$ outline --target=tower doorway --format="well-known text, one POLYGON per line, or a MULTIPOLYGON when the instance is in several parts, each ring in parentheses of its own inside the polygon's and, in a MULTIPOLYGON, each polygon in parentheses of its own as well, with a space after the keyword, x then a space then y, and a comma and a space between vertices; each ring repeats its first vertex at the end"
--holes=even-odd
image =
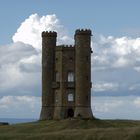
POLYGON ((74 110, 71 108, 70 107, 67 111, 67 117, 70 118, 74 117, 74 110))

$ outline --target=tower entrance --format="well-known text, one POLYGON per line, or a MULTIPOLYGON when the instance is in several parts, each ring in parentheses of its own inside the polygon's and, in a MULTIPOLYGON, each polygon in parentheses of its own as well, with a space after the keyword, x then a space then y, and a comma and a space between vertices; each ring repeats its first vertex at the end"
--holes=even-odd
POLYGON ((74 110, 71 108, 70 107, 67 111, 67 117, 70 118, 74 117, 74 110))

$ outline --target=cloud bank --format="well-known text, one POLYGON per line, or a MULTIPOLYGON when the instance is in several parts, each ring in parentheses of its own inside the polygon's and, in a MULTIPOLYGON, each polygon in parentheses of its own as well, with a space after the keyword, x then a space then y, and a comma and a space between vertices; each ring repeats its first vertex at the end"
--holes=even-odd
POLYGON ((4 117, 11 118, 39 118, 40 109, 41 105, 41 99, 40 97, 30 96, 2 96, 4 97, 0 98, 0 109, 1 115, 0 113, 0 118, 6 118, 4 117))
POLYGON ((95 93, 99 92, 103 95, 107 94, 105 92, 106 90, 108 94, 113 95, 119 96, 122 95, 131 95, 129 94, 135 95, 139 95, 139 91, 140 75, 139 76, 140 68, 140 42, 140 38, 123 37, 117 38, 116 38, 112 36, 107 37, 103 36, 98 36, 93 43, 93 48, 94 52, 92 60, 92 68, 94 85, 93 85, 95 93))
MULTIPOLYGON (((32 94, 33 90, 33 86, 36 90, 36 85, 39 89, 39 84, 38 80, 40 80, 40 59, 36 60, 36 57, 40 58, 40 54, 38 54, 36 50, 30 45, 28 45, 22 42, 16 42, 18 43, 14 43, 4 46, 0 46, 0 57, 1 55, 0 64, 0 96, 9 95, 25 95, 27 91, 29 93, 27 94, 32 94), (33 59, 37 61, 35 61, 31 60, 33 59), (27 60, 29 61, 24 61, 27 60)), ((37 95, 37 93, 34 92, 35 95, 37 95)))
POLYGON ((138 96, 126 96, 128 97, 122 96, 115 97, 107 96, 101 96, 99 97, 92 97, 92 107, 93 113, 97 118, 106 119, 132 119, 139 120, 139 118, 140 110, 139 112, 140 106, 140 97, 138 96))
POLYGON ((42 50, 41 41, 41 32, 45 30, 49 31, 53 30, 58 32, 58 37, 57 44, 66 43, 67 41, 68 45, 72 40, 67 34, 67 32, 63 25, 61 25, 59 19, 54 14, 52 15, 48 15, 40 17, 36 14, 32 14, 31 16, 21 23, 20 27, 18 28, 16 33, 13 35, 12 40, 13 38, 13 43, 3 46, 0 47, 0 53, 1 57, 0 64, 0 96, 9 95, 19 96, 20 95, 40 96, 41 94, 41 48, 42 50))

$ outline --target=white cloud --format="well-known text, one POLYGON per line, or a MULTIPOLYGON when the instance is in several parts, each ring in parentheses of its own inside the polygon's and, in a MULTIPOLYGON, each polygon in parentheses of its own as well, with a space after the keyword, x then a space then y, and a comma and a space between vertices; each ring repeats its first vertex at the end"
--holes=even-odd
POLYGON ((41 85, 41 47, 41 32, 45 30, 49 31, 53 30, 58 32, 58 44, 63 42, 63 44, 68 43, 68 44, 72 42, 72 40, 67 34, 67 32, 63 25, 61 25, 59 19, 54 14, 52 15, 48 15, 40 17, 36 14, 32 14, 32 15, 23 22, 22 22, 20 27, 18 28, 16 33, 13 36, 13 43, 3 46, 0 47, 0 57, 1 55, 0 64, 0 96, 5 95, 34 95, 32 94, 39 96, 41 93, 41 89, 40 91, 41 85))
POLYGON ((136 66, 135 68, 134 66, 134 70, 138 72, 140 72, 140 66, 136 66))
POLYGON ((55 14, 51 15, 48 15, 40 17, 39 16, 38 14, 31 14, 25 21, 21 23, 21 25, 18 29, 17 31, 13 37, 13 41, 15 42, 20 41, 25 43, 28 44, 32 45, 34 47, 39 51, 41 50, 41 35, 42 31, 54 31, 58 32, 58 40, 57 44, 65 43, 70 44, 72 43, 72 39, 67 35, 67 32, 63 25, 61 25, 61 24, 58 18, 57 18, 55 14))
POLYGON ((140 57, 139 59, 140 53, 140 38, 134 38, 125 37, 115 38, 112 36, 107 37, 101 36, 97 39, 96 40, 94 44, 93 42, 94 50, 94 60, 96 65, 95 66, 95 70, 97 66, 98 67, 103 67, 103 66, 107 68, 115 68, 130 67, 134 68, 135 65, 136 67, 139 63, 140 65, 140 57))
MULTIPOLYGON (((40 69, 40 58, 39 55, 35 49, 30 45, 25 44, 21 42, 17 42, 17 43, 10 44, 6 46, 1 46, 0 49, 0 57, 1 55, 0 64, 0 95, 6 93, 3 91, 8 91, 14 89, 16 90, 21 88, 22 87, 26 88, 30 85, 31 86, 37 86, 35 85, 39 83, 32 80, 35 79, 37 80, 39 75, 37 69, 40 69), (25 72, 25 68, 28 69, 33 72, 30 75, 26 70, 25 72), (30 60, 27 64, 27 60, 26 62, 24 61, 29 59, 30 60), (39 59, 39 61, 35 61, 38 59, 39 59), (29 82, 27 86, 27 81, 29 82), (30 66, 29 64, 30 61, 30 66)), ((12 95, 12 91, 8 93, 12 95)), ((13 93, 16 94, 20 94, 18 93, 13 93)), ((40 72, 42 70, 39 70, 39 71, 40 72)))
POLYGON ((133 102, 137 107, 140 107, 140 97, 136 98, 133 102))
POLYGON ((94 51, 92 58, 92 73, 93 71, 92 78, 93 80, 95 85, 92 87, 95 87, 95 90, 93 89, 95 92, 98 91, 106 91, 103 89, 111 86, 105 85, 105 83, 110 83, 115 86, 115 90, 113 90, 114 94, 118 95, 123 94, 123 95, 132 94, 139 94, 138 89, 133 93, 133 92, 130 87, 136 83, 140 83, 139 67, 140 65, 140 38, 123 37, 117 38, 110 36, 106 37, 102 35, 103 36, 96 37, 93 42, 93 53, 94 51), (114 91, 119 91, 115 93, 114 91), (103 80, 104 82, 103 84, 102 82, 103 80), (98 84, 102 83, 102 85, 98 84), (118 85, 115 84, 118 83, 118 85))
POLYGON ((93 84, 93 91, 99 92, 106 91, 113 91, 118 90, 116 89, 120 86, 116 83, 111 83, 99 82, 101 83, 97 83, 93 84))
POLYGON ((129 87, 130 92, 131 91, 138 90, 139 92, 140 88, 140 83, 136 83, 138 84, 134 84, 129 87))
POLYGON ((4 97, 0 98, 0 110, 1 114, 0 117, 5 117, 6 115, 8 119, 8 117, 15 118, 38 118, 39 116, 41 104, 41 99, 40 97, 28 96, 2 96, 4 97))
POLYGON ((105 97, 103 101, 101 96, 100 98, 100 102, 95 102, 94 99, 92 100, 94 108, 93 109, 93 113, 94 111, 96 112, 100 112, 104 113, 102 112, 108 113, 106 112, 111 112, 115 109, 122 106, 123 105, 123 101, 121 100, 116 100, 115 98, 113 99, 107 97, 106 99, 105 97))
POLYGON ((99 97, 92 97, 92 107, 93 113, 96 118, 105 119, 138 119, 139 121, 139 117, 140 111, 139 109, 140 105, 140 97, 138 96, 122 96, 116 97, 106 96, 101 96, 99 97))
POLYGON ((31 56, 33 53, 33 55, 37 55, 37 53, 35 49, 34 50, 33 46, 25 44, 26 43, 20 42, 16 42, 18 43, 13 43, 6 45, 0 46, 0 67, 4 62, 4 64, 11 63, 11 64, 16 62, 21 59, 24 58, 31 56))

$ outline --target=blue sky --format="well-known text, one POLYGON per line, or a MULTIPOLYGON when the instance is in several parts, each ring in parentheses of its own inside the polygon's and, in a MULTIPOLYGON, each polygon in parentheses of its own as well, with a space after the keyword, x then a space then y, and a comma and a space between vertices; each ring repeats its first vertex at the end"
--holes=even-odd
POLYGON ((25 1, 14 0, 10 1, 6 0, 2 0, 0 4, 0 16, 1 20, 0 25, 0 101, 0 118, 8 117, 21 118, 39 118, 41 99, 41 54, 41 37, 40 35, 43 30, 54 30, 58 32, 58 40, 57 44, 73 44, 73 35, 76 28, 89 28, 93 31, 92 46, 94 52, 92 56, 92 80, 93 84, 92 93, 92 105, 93 113, 96 117, 114 119, 114 118, 121 119, 140 119, 140 112, 135 110, 140 110, 140 36, 140 20, 139 16, 140 10, 139 6, 140 2, 139 0, 103 0, 89 0, 83 1, 79 0, 73 1, 59 0, 23 0, 25 1), (12 111, 10 107, 14 108, 12 111))

